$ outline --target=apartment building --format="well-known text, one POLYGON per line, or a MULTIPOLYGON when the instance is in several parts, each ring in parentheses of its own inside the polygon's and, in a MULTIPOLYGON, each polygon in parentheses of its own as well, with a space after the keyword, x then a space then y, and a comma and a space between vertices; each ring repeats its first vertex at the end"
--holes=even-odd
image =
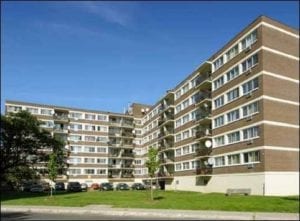
POLYGON ((70 150, 67 180, 75 180, 88 183, 97 182, 142 182, 148 179, 146 164, 148 147, 158 148, 160 164, 156 181, 162 189, 208 192, 225 192, 230 188, 251 188, 251 194, 264 195, 284 195, 299 194, 299 31, 264 16, 260 16, 244 29, 175 87, 167 92, 154 105, 132 104, 125 114, 43 105, 14 101, 6 101, 6 113, 23 109, 37 116, 54 135, 59 136, 66 141, 66 147, 70 150))

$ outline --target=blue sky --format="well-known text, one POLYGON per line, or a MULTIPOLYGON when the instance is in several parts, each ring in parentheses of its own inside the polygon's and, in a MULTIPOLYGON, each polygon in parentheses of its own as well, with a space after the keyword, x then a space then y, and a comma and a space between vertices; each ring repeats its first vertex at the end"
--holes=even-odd
POLYGON ((265 15, 280 21, 295 28, 299 28, 299 14, 297 2, 278 1, 274 2, 267 1, 259 2, 183 2, 80 2, 52 2, 2 2, 1 71, 1 112, 4 112, 4 103, 7 99, 117 112, 122 112, 128 103, 135 102, 150 104, 154 103, 165 94, 166 90, 171 89, 188 75, 198 66, 207 59, 247 25, 260 15, 265 15))

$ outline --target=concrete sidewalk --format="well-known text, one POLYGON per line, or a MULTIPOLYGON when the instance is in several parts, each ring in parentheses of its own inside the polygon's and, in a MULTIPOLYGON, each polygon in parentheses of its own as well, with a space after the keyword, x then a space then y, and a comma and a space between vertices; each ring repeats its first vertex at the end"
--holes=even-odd
POLYGON ((151 217, 172 218, 176 219, 180 218, 185 219, 197 219, 236 220, 299 220, 299 213, 276 213, 254 212, 236 212, 214 211, 207 211, 203 210, 199 211, 191 210, 152 209, 115 208, 105 205, 91 205, 83 207, 68 207, 46 206, 17 206, 1 205, 1 212, 22 212, 45 213, 51 213, 86 214, 97 214, 102 215, 125 216, 133 216, 139 217, 143 216, 148 217, 151 221, 151 217))

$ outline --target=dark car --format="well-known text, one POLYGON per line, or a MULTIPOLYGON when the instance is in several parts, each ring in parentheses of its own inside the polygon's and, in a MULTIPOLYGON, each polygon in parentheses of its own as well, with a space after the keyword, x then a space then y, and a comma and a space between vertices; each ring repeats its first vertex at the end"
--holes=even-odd
POLYGON ((81 186, 79 182, 69 182, 67 186, 67 191, 72 192, 81 192, 81 186))
POLYGON ((42 186, 44 191, 50 191, 50 184, 48 183, 41 183, 42 186))
POLYGON ((118 185, 117 183, 116 190, 129 190, 130 189, 128 185, 125 183, 119 183, 118 185))
POLYGON ((65 184, 62 182, 57 182, 55 185, 55 190, 58 191, 64 191, 65 189, 65 184))
POLYGON ((145 190, 146 189, 144 185, 141 183, 135 183, 131 186, 132 190, 145 190))
POLYGON ((35 184, 31 186, 30 191, 30 192, 39 193, 44 192, 44 189, 42 185, 40 184, 35 184))
POLYGON ((114 190, 114 188, 112 184, 107 182, 108 183, 101 183, 99 189, 101 191, 107 191, 114 190))

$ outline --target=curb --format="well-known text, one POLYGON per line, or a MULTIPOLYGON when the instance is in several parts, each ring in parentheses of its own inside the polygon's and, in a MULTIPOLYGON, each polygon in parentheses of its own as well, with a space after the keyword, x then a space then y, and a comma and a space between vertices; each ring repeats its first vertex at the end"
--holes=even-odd
POLYGON ((86 214, 115 216, 148 217, 151 219, 151 217, 165 218, 198 219, 241 220, 299 220, 299 213, 273 213, 251 212, 236 212, 214 211, 206 211, 176 210, 145 209, 136 209, 114 208, 104 205, 91 205, 93 206, 79 207, 61 207, 49 206, 45 207, 19 206, 1 206, 1 212, 22 212, 45 213, 49 213, 62 214, 66 213, 79 214, 86 214))

